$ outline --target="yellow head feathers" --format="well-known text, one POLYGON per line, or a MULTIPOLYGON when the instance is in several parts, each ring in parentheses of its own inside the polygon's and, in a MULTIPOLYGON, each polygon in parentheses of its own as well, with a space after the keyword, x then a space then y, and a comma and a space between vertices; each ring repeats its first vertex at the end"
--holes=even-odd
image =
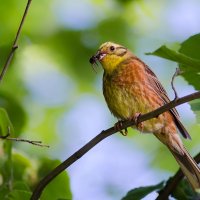
POLYGON ((97 60, 101 63, 106 73, 110 74, 115 70, 119 63, 120 63, 126 59, 127 59, 127 57, 126 55, 128 51, 127 48, 124 47, 118 44, 111 42, 107 42, 103 44, 102 44, 96 54, 96 55, 91 57, 90 61, 92 64, 96 63, 97 60))

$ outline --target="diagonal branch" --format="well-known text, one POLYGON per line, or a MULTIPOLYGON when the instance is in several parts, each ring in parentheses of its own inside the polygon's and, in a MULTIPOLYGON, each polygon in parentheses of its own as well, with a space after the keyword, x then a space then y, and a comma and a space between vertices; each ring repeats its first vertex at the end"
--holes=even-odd
POLYGON ((1 82, 8 68, 13 57, 15 51, 18 47, 18 42, 21 32, 23 25, 29 9, 30 5, 32 1, 33 0, 28 0, 23 16, 19 26, 18 30, 16 34, 16 36, 11 49, 9 54, 4 65, 2 70, 0 74, 0 82, 1 82))
MULTIPOLYGON (((117 132, 116 127, 112 127, 108 129, 104 131, 103 131, 95 137, 85 145, 72 155, 55 168, 46 175, 38 184, 33 192, 32 197, 31 195, 31 200, 38 200, 41 195, 41 194, 44 189, 54 178, 71 165, 75 162, 85 154, 97 144, 109 136, 117 132)), ((183 97, 182 98, 178 98, 172 101, 153 111, 146 114, 140 115, 137 120, 137 123, 139 123, 152 118, 156 117, 162 113, 171 109, 181 104, 191 101, 195 99, 200 98, 200 91, 199 91, 183 97)), ((135 123, 134 121, 125 121, 123 122, 122 123, 121 130, 125 129, 136 124, 135 123)))

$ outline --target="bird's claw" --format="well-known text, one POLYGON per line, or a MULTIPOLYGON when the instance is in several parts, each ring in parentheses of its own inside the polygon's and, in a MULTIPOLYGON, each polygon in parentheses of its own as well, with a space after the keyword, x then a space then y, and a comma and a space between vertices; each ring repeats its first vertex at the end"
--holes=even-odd
POLYGON ((123 129, 125 130, 121 130, 122 128, 122 124, 123 126, 122 122, 124 121, 120 120, 122 121, 118 121, 117 124, 116 122, 114 126, 116 131, 119 131, 123 136, 127 136, 128 132, 127 128, 123 129))
POLYGON ((135 123, 136 128, 142 132, 143 132, 143 127, 144 129, 143 124, 141 121, 140 123, 138 122, 139 118, 141 115, 142 114, 138 112, 136 113, 135 114, 132 118, 131 121, 132 119, 135 123))
POLYGON ((127 136, 128 135, 128 131, 126 127, 125 129, 120 131, 120 132, 123 136, 127 136))

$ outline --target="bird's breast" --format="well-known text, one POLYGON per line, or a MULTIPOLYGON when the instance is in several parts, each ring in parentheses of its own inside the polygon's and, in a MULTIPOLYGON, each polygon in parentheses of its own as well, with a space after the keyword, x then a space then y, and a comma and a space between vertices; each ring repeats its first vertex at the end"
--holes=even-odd
POLYGON ((144 112, 145 108, 145 103, 141 103, 142 96, 143 95, 143 90, 138 83, 136 83, 132 82, 131 84, 127 83, 119 82, 114 80, 110 80, 104 79, 103 86, 103 91, 105 99, 110 110, 117 118, 125 119, 129 119, 133 117, 136 112, 144 112))
MULTIPOLYGON (((120 85, 113 83, 105 81, 103 85, 103 90, 105 99, 110 110, 114 116, 115 116, 119 119, 131 119, 136 115, 134 114, 139 113, 143 114, 151 111, 159 107, 159 104, 155 105, 151 104, 150 100, 148 99, 152 97, 147 97, 147 95, 145 92, 144 87, 141 88, 137 83, 130 85, 124 85, 122 84, 120 85)), ((144 122, 143 121, 143 125, 141 129, 140 128, 138 129, 142 132, 155 133, 159 133, 163 131, 167 133, 171 131, 176 132, 176 128, 171 115, 169 112, 165 112, 164 114, 160 115, 156 118, 151 119, 144 122)))

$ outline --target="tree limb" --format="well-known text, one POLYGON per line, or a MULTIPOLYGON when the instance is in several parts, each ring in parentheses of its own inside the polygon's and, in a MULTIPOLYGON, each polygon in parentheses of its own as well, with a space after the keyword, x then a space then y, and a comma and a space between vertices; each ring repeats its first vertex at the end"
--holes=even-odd
POLYGON ((19 38, 19 37, 21 33, 22 27, 23 25, 28 12, 30 5, 32 1, 33 0, 28 0, 24 13, 19 26, 18 30, 16 34, 16 36, 11 49, 9 54, 4 65, 2 70, 0 74, 0 82, 1 82, 8 68, 13 57, 15 51, 18 47, 18 43, 17 45, 19 38))
MULTIPOLYGON (((38 184, 33 192, 32 197, 31 195, 31 200, 38 200, 41 195, 42 192, 47 185, 58 175, 68 167, 78 160, 80 158, 97 144, 103 140, 104 139, 120 130, 116 130, 115 126, 108 129, 103 131, 95 137, 80 149, 68 158, 55 168, 46 175, 38 184)), ((175 107, 179 105, 195 99, 200 98, 200 91, 199 91, 183 97, 181 98, 174 99, 174 100, 168 103, 153 111, 146 114, 140 115, 137 120, 137 123, 139 123, 152 118, 156 117, 162 113, 175 107)), ((127 121, 129 120, 122 122, 121 130, 125 129, 128 127, 135 125, 135 121, 127 121)))

